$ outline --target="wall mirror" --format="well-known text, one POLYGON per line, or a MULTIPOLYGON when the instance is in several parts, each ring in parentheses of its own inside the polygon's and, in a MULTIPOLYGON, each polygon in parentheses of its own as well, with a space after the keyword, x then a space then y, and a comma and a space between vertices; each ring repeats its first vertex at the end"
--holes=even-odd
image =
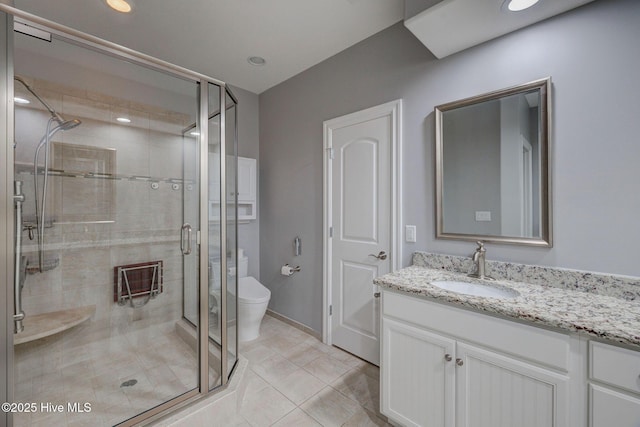
POLYGON ((552 247, 551 192, 549 164, 550 143, 551 85, 550 77, 525 84, 445 104, 435 107, 436 133, 436 238, 443 239, 476 240, 548 247, 552 247))

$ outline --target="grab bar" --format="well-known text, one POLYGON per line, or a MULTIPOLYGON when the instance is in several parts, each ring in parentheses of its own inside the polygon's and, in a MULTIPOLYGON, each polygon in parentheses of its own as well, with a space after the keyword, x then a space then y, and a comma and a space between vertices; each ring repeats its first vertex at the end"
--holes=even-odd
POLYGON ((21 252, 22 226, 22 207, 25 197, 22 193, 22 181, 14 181, 15 192, 13 199, 14 199, 16 212, 15 253, 14 291, 14 333, 22 332, 24 329, 23 321, 25 317, 25 313, 22 309, 22 302, 21 295, 22 285, 24 281, 23 274, 22 266, 24 265, 26 271, 26 262, 23 258, 21 252))

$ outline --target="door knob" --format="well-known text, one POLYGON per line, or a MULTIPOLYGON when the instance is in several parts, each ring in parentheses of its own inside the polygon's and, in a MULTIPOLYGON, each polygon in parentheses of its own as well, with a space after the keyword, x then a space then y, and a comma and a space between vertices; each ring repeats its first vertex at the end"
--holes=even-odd
POLYGON ((385 251, 380 251, 377 255, 373 254, 369 254, 369 256, 372 256, 380 260, 385 260, 387 257, 387 253, 386 255, 385 251))
POLYGON ((374 295, 375 298, 379 298, 380 296, 380 292, 375 292, 374 295))

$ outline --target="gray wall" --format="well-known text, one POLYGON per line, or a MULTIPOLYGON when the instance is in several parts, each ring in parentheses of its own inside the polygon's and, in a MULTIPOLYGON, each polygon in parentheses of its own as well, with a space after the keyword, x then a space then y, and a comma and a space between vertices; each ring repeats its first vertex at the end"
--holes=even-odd
MULTIPOLYGON (((229 87, 238 100, 238 156, 259 159, 259 110, 258 95, 242 89, 234 87, 229 87)), ((259 204, 260 196, 260 183, 258 179, 257 194, 258 194, 257 215, 257 219, 249 222, 239 224, 238 229, 238 247, 244 249, 246 254, 249 258, 249 275, 254 277, 259 280, 260 278, 260 265, 259 261, 260 255, 259 235, 260 231, 260 209, 259 204)))
POLYGON ((640 239, 640 198, 638 188, 640 181, 640 144, 636 141, 640 131, 637 72, 640 67, 640 2, 633 0, 596 1, 568 13, 437 61, 400 23, 327 60, 260 95, 261 279, 273 291, 270 308, 320 331, 322 327, 322 122, 326 120, 398 98, 403 98, 403 224, 417 224, 418 240, 415 244, 403 243, 403 265, 408 265, 412 251, 419 250, 467 256, 475 249, 471 242, 435 240, 434 199, 434 133, 433 106, 551 75, 554 85, 552 166, 555 239, 552 249, 488 244, 488 259, 640 276, 637 246, 640 239), (302 266, 302 272, 285 279, 278 275, 280 265, 293 261, 302 266), (303 255, 293 260, 290 243, 297 234, 303 238, 303 255))

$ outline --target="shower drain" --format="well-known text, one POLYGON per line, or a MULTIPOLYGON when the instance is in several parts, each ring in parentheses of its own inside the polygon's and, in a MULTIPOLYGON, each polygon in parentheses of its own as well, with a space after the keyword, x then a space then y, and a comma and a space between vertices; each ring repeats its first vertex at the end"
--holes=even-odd
POLYGON ((130 387, 136 385, 138 381, 135 379, 131 379, 124 382, 119 386, 122 387, 130 387))

